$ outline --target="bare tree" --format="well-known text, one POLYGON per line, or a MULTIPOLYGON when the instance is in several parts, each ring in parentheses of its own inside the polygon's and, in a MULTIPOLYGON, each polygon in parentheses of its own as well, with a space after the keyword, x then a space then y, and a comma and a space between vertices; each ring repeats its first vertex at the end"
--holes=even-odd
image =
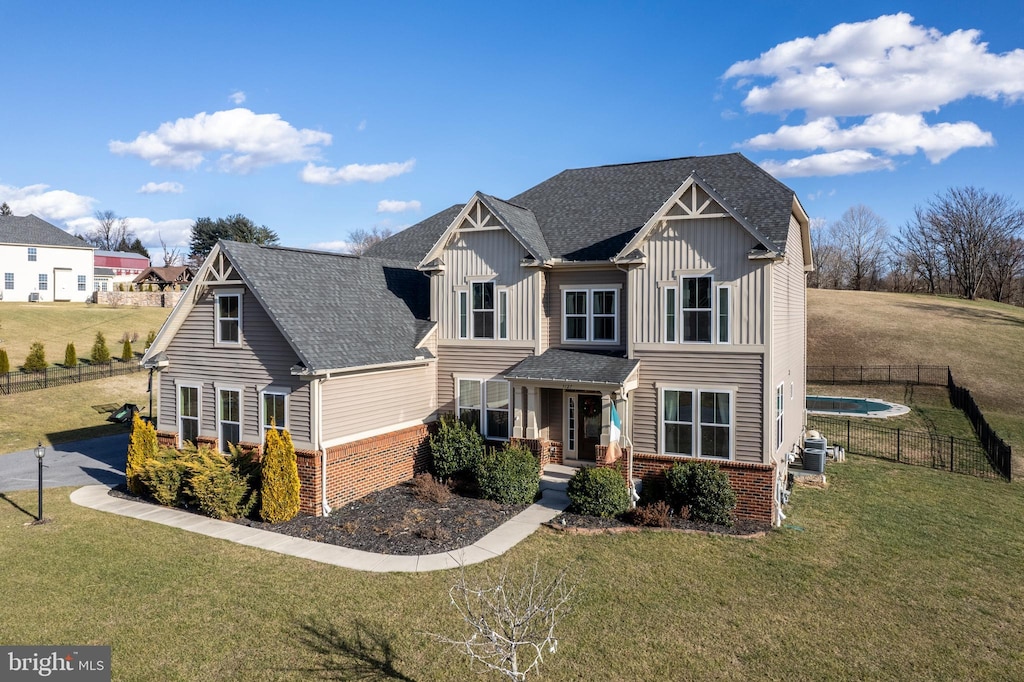
POLYGON ((944 252, 942 245, 926 211, 919 207, 915 207, 915 219, 904 224, 899 233, 894 239, 894 248, 906 263, 925 284, 927 293, 932 294, 940 293, 947 269, 944 252))
POLYGON ((169 250, 165 241, 162 237, 162 233, 158 233, 158 237, 162 248, 163 254, 164 267, 170 267, 180 265, 183 258, 180 250, 173 248, 169 250))
POLYGON ((471 664, 478 663, 510 680, 518 681, 525 680, 528 673, 538 670, 545 652, 556 653, 555 628, 560 618, 568 611, 576 590, 576 583, 569 579, 568 567, 563 569, 550 581, 544 579, 536 562, 531 569, 514 575, 505 563, 496 579, 487 578, 485 586, 469 586, 464 570, 458 581, 449 591, 450 603, 457 611, 465 626, 463 634, 456 637, 427 633, 436 640, 451 645, 469 657, 471 664))
POLYGON ((809 286, 816 288, 839 288, 841 284, 841 269, 842 263, 838 246, 835 242, 831 229, 823 218, 813 218, 810 224, 810 234, 813 258, 815 267, 808 279, 809 286))
POLYGON ((359 229, 350 232, 347 240, 350 244, 348 252, 355 255, 361 255, 374 245, 391 236, 392 232, 391 228, 382 228, 378 226, 374 226, 371 230, 359 229))
POLYGON ((1024 241, 1021 237, 1001 235, 994 240, 993 247, 985 274, 988 296, 996 302, 1003 302, 1012 299, 1013 284, 1018 279, 1024 276, 1024 241))
POLYGON ((128 218, 120 217, 113 211, 108 209, 104 211, 96 211, 94 215, 97 222, 96 226, 81 236, 87 243, 100 249, 114 251, 128 251, 133 249, 135 244, 141 245, 137 237, 131 229, 128 218))
POLYGON ((840 250, 846 283, 849 288, 858 290, 874 288, 880 279, 888 235, 888 226, 884 220, 865 205, 857 205, 848 209, 831 227, 834 239, 840 250))
POLYGON ((969 186, 949 189, 935 197, 923 211, 923 215, 939 241, 954 286, 959 295, 968 299, 976 298, 1000 245, 1024 234, 1024 212, 1007 196, 989 193, 977 188, 969 186))

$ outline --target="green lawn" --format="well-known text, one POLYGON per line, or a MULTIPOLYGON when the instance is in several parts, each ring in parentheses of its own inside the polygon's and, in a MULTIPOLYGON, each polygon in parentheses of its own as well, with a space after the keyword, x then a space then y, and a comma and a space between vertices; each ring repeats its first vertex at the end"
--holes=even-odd
MULTIPOLYGON (((540 530, 507 556, 518 566, 538 560, 549 571, 571 562, 582 574, 579 601, 560 629, 558 653, 548 656, 541 680, 635 679, 1024 679, 1022 585, 1019 568, 1024 564, 1024 500, 1017 486, 851 456, 844 464, 828 464, 829 489, 796 488, 785 527, 757 540, 657 532, 608 536, 568 536, 540 530)), ((421 635, 425 631, 453 632, 456 624, 446 600, 453 572, 418 575, 375 575, 327 566, 73 506, 64 490, 47 491, 46 508, 53 524, 24 526, 34 508, 34 492, 15 493, 0 501, 0 547, 5 558, 0 642, 112 644, 115 680, 269 679, 382 679, 389 664, 393 679, 454 680, 474 678, 460 657, 421 635)), ((494 565, 467 568, 471 579, 494 565)))

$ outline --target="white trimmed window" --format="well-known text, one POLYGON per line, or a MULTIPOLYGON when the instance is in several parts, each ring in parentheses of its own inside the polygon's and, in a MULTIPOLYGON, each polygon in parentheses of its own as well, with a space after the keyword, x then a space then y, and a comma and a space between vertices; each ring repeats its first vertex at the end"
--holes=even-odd
POLYGON ((458 322, 458 338, 463 339, 469 338, 469 322, 468 301, 469 291, 458 291, 458 313, 459 317, 458 322))
POLYGON ((618 343, 618 289, 563 289, 562 342, 567 343, 618 343))
POLYGON ((40 273, 38 279, 38 288, 40 291, 44 291, 48 289, 48 275, 44 273, 40 273))
POLYGON ((28 247, 27 257, 28 261, 33 262, 37 261, 37 247, 28 247))
POLYGON ((506 289, 499 289, 497 293, 498 297, 498 323, 497 338, 503 340, 508 340, 508 293, 506 289))
POLYGON ((496 440, 506 440, 509 436, 511 405, 510 383, 504 380, 487 380, 475 378, 456 378, 456 394, 457 416, 472 426, 486 438, 496 440))
POLYGON ((86 291, 86 275, 77 275, 77 285, 78 291, 86 291))
POLYGON ((775 400, 775 420, 776 442, 776 450, 781 447, 783 442, 784 422, 784 382, 777 385, 775 400))
POLYGON ((193 385, 178 385, 178 392, 179 446, 184 446, 187 442, 196 443, 199 434, 201 411, 201 387, 193 385))
POLYGON ((241 390, 236 388, 218 388, 218 425, 219 445, 221 452, 228 452, 228 444, 236 445, 241 439, 241 390))
POLYGON ((4 288, 7 290, 14 290, 14 273, 9 273, 4 274, 4 288))
POLYGON ((682 337, 683 342, 698 343, 712 343, 712 280, 710 276, 700 277, 683 277, 681 281, 682 289, 681 301, 683 330, 682 337))
POLYGON ((261 440, 265 440, 266 431, 274 427, 279 431, 288 428, 287 417, 287 393, 281 390, 267 389, 261 392, 260 398, 261 420, 261 440))
POLYGON ((731 290, 728 285, 719 285, 717 290, 718 296, 718 309, 717 313, 718 327, 718 343, 723 344, 727 344, 731 343, 730 309, 731 290))
POLYGON ((678 305, 677 301, 678 291, 677 287, 665 287, 663 291, 664 327, 664 340, 668 343, 675 343, 678 339, 678 305))
POLYGON ((733 455, 733 391, 721 390, 682 388, 661 388, 660 393, 659 425, 660 429, 660 453, 665 454, 724 459, 731 459, 733 455))
POLYGON ((240 293, 216 293, 215 298, 216 320, 216 343, 235 345, 240 344, 241 309, 241 301, 242 297, 240 293))
POLYGON ((732 286, 728 284, 715 285, 710 275, 681 276, 677 287, 675 283, 662 287, 662 337, 665 343, 732 344, 732 286))

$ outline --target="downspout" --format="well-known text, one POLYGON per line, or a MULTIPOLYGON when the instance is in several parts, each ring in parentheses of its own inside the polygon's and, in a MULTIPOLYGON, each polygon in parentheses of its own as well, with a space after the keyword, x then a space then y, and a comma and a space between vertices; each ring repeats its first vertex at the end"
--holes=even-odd
POLYGON ((323 378, 317 378, 314 383, 315 410, 316 420, 316 442, 320 451, 321 457, 321 501, 322 515, 326 517, 331 513, 332 509, 328 502, 327 489, 327 450, 323 443, 322 406, 322 390, 323 378))

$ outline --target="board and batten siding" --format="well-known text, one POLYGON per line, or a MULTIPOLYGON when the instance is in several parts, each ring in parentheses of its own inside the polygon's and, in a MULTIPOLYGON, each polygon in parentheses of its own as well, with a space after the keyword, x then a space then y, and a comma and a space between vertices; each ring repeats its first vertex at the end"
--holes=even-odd
POLYGON ((633 315, 634 343, 646 344, 663 342, 664 315, 661 282, 678 282, 677 271, 709 271, 715 284, 732 284, 732 305, 731 334, 732 344, 760 345, 764 343, 764 301, 766 281, 766 263, 747 259, 747 253, 758 244, 750 234, 732 218, 703 218, 699 219, 668 221, 667 226, 655 229, 643 247, 647 257, 647 265, 630 270, 633 309, 647 312, 643 315, 633 315))
POLYGON ((632 394, 632 440, 637 452, 659 453, 659 393, 656 384, 666 384, 682 388, 737 387, 734 411, 736 421, 734 438, 735 450, 733 459, 737 461, 763 463, 762 433, 763 415, 763 355, 759 353, 731 353, 725 354, 646 350, 635 353, 640 362, 639 386, 632 394))
POLYGON ((513 367, 527 357, 533 354, 533 347, 449 345, 440 345, 437 366, 437 409, 439 413, 454 412, 456 408, 455 401, 455 375, 487 379, 492 378, 501 378, 513 367))
POLYGON ((628 327, 628 314, 627 277, 624 271, 612 267, 607 269, 556 269, 547 273, 544 297, 544 315, 546 319, 547 347, 585 350, 598 348, 604 350, 624 349, 626 345, 626 336, 628 327), (563 309, 564 301, 563 290, 568 289, 585 289, 606 287, 609 285, 618 286, 618 344, 596 343, 563 343, 562 338, 563 309))
POLYGON ((416 421, 428 422, 435 414, 435 379, 436 362, 421 366, 336 377, 325 381, 322 386, 322 434, 325 442, 373 431, 381 432, 389 427, 416 421))
MULTIPOLYGON (((803 431, 806 388, 806 287, 804 255, 799 221, 792 217, 788 234, 785 259, 773 265, 772 280, 772 296, 771 381, 768 387, 771 397, 771 404, 774 411, 775 390, 780 383, 784 383, 784 427, 782 445, 777 452, 786 453, 800 438, 803 431)), ((775 451, 775 440, 771 444, 771 450, 775 451)), ((774 412, 771 417, 773 426, 775 417, 774 412)))
POLYGON ((165 431, 178 431, 176 384, 202 384, 200 436, 217 437, 216 386, 242 387, 242 441, 259 442, 261 438, 260 425, 259 391, 268 387, 283 389, 288 393, 287 427, 297 448, 308 448, 312 446, 310 410, 310 387, 307 381, 291 375, 291 369, 299 359, 253 295, 247 291, 243 294, 242 311, 241 345, 237 347, 215 346, 214 292, 211 286, 191 310, 165 351, 170 364, 159 372, 159 427, 165 431))
POLYGON ((508 292, 508 343, 534 342, 538 332, 537 326, 536 302, 542 276, 536 269, 521 267, 521 261, 528 253, 515 238, 504 229, 461 229, 444 250, 441 258, 445 264, 445 270, 432 276, 432 292, 436 306, 434 313, 439 324, 439 342, 457 339, 459 317, 457 289, 469 287, 470 281, 494 281, 497 287, 505 287, 508 292))

